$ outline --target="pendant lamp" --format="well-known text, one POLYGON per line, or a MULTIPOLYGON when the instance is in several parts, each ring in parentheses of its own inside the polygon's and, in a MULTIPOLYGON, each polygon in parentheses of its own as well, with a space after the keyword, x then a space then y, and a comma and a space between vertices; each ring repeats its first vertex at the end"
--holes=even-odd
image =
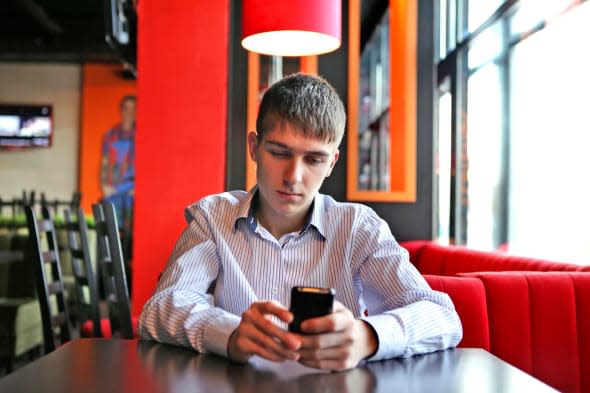
POLYGON ((242 46, 249 51, 267 55, 280 56, 304 56, 317 55, 334 51, 340 46, 341 38, 341 0, 243 0, 242 19, 242 46))

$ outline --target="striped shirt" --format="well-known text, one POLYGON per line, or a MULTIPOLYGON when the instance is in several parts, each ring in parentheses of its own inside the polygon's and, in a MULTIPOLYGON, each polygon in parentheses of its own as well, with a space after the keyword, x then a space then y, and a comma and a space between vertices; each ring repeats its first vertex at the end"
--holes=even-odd
POLYGON ((253 209, 256 188, 250 192, 234 191, 206 197, 185 209, 188 224, 177 243, 153 295, 144 306, 139 323, 139 337, 177 345, 190 346, 200 352, 212 352, 226 357, 229 337, 240 322, 240 316, 254 301, 274 299, 288 308, 292 286, 333 287, 336 291, 336 298, 356 316, 368 322, 374 329, 378 338, 378 350, 369 360, 383 359, 429 352, 455 346, 462 337, 461 323, 450 299, 446 294, 431 290, 421 275, 410 262, 407 251, 396 242, 387 224, 369 207, 359 204, 337 202, 329 196, 317 194, 305 226, 301 231, 287 234, 277 239, 256 221, 253 209))

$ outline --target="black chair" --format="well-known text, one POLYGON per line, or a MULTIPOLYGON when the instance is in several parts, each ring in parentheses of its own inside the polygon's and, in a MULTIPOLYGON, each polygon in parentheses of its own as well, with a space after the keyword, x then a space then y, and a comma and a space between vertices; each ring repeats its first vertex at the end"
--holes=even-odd
POLYGON ((38 220, 32 206, 27 204, 24 208, 29 232, 29 245, 26 252, 25 260, 29 261, 34 265, 37 293, 43 325, 44 348, 45 353, 52 352, 55 348, 71 339, 71 335, 69 323, 69 315, 66 302, 59 254, 54 225, 50 212, 47 207, 42 207, 42 219, 38 220))
POLYGON ((82 209, 78 207, 75 211, 75 219, 72 215, 72 212, 68 209, 64 209, 65 226, 67 231, 68 246, 71 258, 72 270, 74 276, 77 311, 76 319, 79 325, 81 336, 102 337, 101 328, 97 282, 92 265, 91 260, 88 243, 88 230, 86 221, 82 209))
MULTIPOLYGON (((97 236, 98 257, 97 261, 108 306, 111 333, 112 337, 129 338, 135 338, 136 324, 132 320, 130 310, 129 292, 128 291, 119 231, 113 203, 103 201, 92 206, 97 236)), ((103 329, 103 335, 107 335, 103 329)))

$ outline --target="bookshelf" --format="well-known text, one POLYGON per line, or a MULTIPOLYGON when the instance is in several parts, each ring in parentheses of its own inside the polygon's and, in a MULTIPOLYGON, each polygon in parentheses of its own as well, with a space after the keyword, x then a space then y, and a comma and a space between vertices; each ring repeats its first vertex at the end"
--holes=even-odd
POLYGON ((360 54, 360 0, 349 0, 349 22, 348 129, 347 199, 353 201, 414 202, 416 198, 416 69, 417 1, 390 0, 388 10, 382 18, 362 52, 360 54))

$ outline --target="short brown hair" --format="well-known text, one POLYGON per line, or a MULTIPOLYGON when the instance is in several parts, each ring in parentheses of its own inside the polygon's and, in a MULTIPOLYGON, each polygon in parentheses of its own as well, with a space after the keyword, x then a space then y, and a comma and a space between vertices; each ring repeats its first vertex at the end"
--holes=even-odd
POLYGON ((133 101, 135 104, 136 100, 136 96, 134 95, 126 95, 122 97, 120 101, 120 109, 122 109, 126 102, 129 101, 133 101))
POLYGON ((263 138, 265 132, 276 126, 277 122, 281 124, 287 123, 302 130, 305 136, 330 143, 335 142, 340 143, 344 133, 346 117, 343 103, 333 87, 324 79, 318 76, 297 73, 288 76, 273 84, 264 94, 259 109, 256 125, 259 140, 263 138))

